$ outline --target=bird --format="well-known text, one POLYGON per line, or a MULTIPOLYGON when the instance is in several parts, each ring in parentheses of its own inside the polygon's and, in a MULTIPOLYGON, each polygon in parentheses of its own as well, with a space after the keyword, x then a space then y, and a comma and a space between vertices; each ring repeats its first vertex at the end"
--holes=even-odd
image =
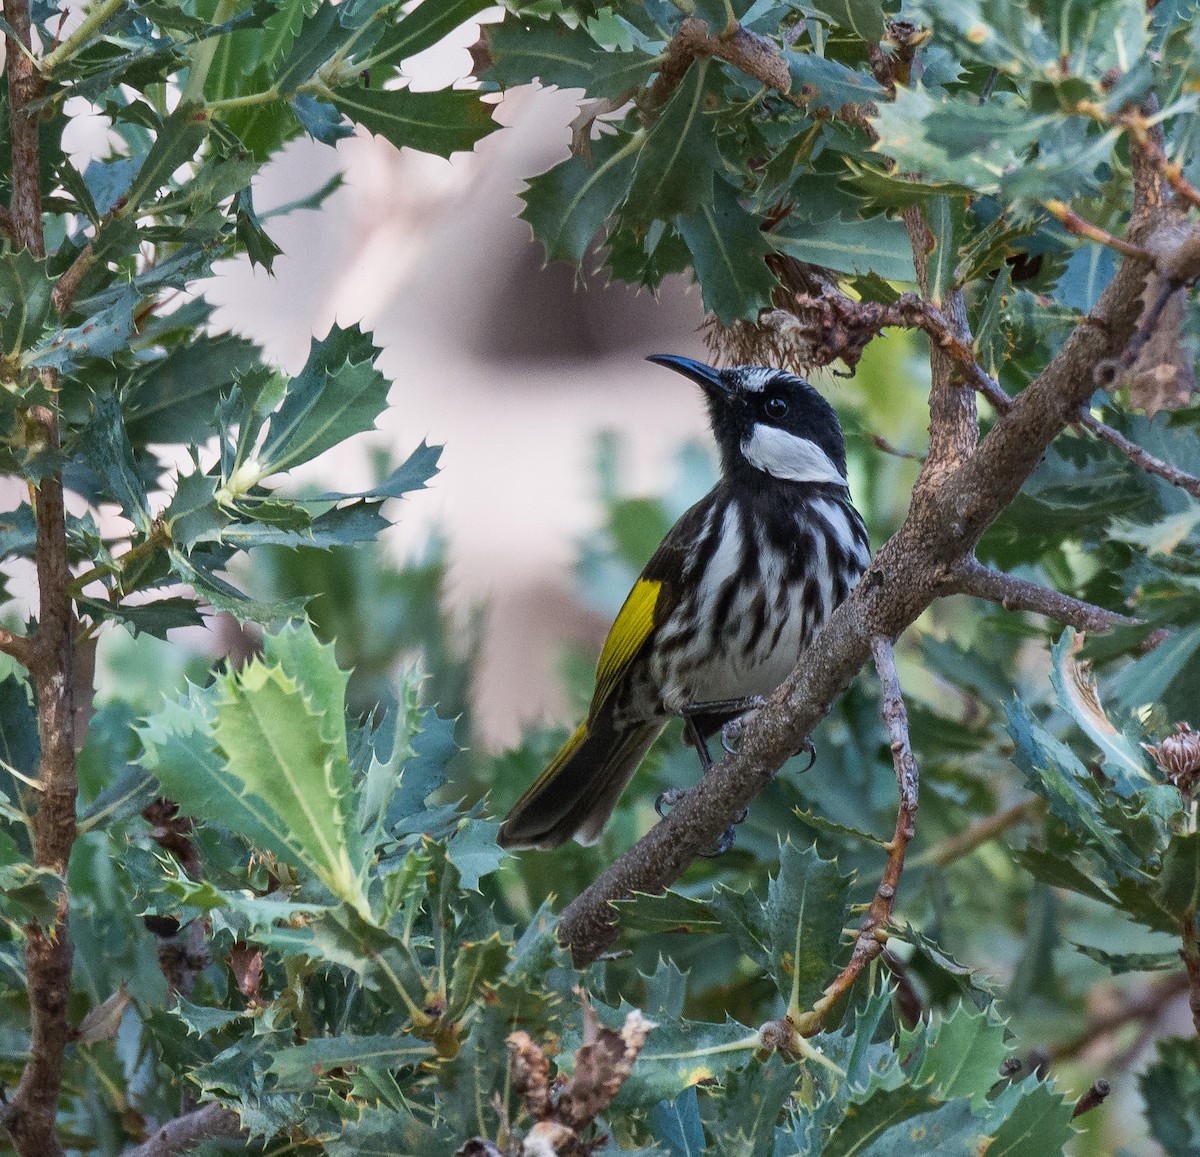
POLYGON ((677 520, 645 566, 610 628, 597 664, 595 688, 587 716, 503 820, 497 839, 502 847, 553 849, 573 837, 583 844, 595 843, 633 774, 662 730, 679 717, 706 770, 712 763, 706 740, 757 707, 791 674, 807 644, 864 573, 871 560, 867 528, 850 498, 843 433, 835 410, 807 380, 779 369, 744 365, 718 369, 688 357, 657 353, 646 360, 684 375, 703 390, 720 459, 720 477, 713 488, 677 520))

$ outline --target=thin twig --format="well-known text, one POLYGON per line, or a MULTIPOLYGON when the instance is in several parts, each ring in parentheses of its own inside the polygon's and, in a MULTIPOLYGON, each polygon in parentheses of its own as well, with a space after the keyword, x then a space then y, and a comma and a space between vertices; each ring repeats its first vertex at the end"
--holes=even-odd
POLYGON ((215 1103, 208 1103, 163 1125, 147 1140, 125 1153, 122 1157, 167 1157, 186 1152, 207 1139, 245 1137, 238 1114, 215 1103))
POLYGON ((1038 818, 1046 811, 1046 802, 1039 797, 1033 797, 984 818, 957 834, 944 840, 913 858, 909 863, 910 869, 928 865, 943 867, 965 857, 1014 826, 1038 818))
POLYGON ((1078 1100, 1075 1105, 1072 1112, 1072 1121, 1100 1106, 1111 1093, 1111 1084, 1103 1078, 1098 1078, 1078 1100))
POLYGON ((909 738, 907 714, 897 675, 891 642, 884 637, 871 640, 871 648, 882 689, 882 714, 889 736, 899 795, 899 805, 893 838, 887 845, 887 861, 874 897, 861 926, 849 961, 810 1010, 797 1020, 794 1026, 799 1035, 810 1036, 819 1031, 828 1012, 849 990, 865 966, 881 953, 888 938, 887 927, 891 919, 908 846, 915 832, 915 818, 918 807, 919 777, 909 738))
POLYGON ((1008 611, 1026 611, 1042 614, 1082 631, 1105 632, 1120 627, 1141 625, 1138 619, 1108 610, 1039 585, 992 569, 971 558, 963 562, 953 573, 946 588, 946 593, 958 593, 983 598, 998 604, 1008 611))
POLYGON ((1160 1017, 1166 1006, 1188 990, 1188 976, 1179 971, 1149 984, 1116 1010, 1108 1008, 1092 1017, 1082 1031, 1074 1037, 1054 1047, 1050 1054, 1051 1063, 1055 1063, 1080 1055, 1097 1041, 1114 1035, 1128 1024, 1138 1022, 1154 1023, 1160 1017))
POLYGON ((61 317, 69 311, 82 280, 90 268, 94 260, 94 243, 90 240, 76 256, 69 267, 57 281, 52 292, 52 302, 57 313, 61 317))
POLYGON ((1126 257, 1154 264, 1153 256, 1145 249, 1115 236, 1083 219, 1063 201, 1051 199, 1043 202, 1043 207, 1064 226, 1069 233, 1110 248, 1126 257))
POLYGON ((1200 478, 1185 472, 1156 457, 1112 427, 1099 420, 1089 412, 1084 409, 1079 423, 1098 437, 1112 445, 1138 467, 1167 481, 1200 499, 1200 478))

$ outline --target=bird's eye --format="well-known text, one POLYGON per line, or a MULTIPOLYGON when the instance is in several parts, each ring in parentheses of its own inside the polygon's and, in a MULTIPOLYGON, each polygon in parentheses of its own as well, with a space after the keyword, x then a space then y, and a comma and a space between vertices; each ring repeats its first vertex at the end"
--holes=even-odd
POLYGON ((771 419, 779 420, 785 417, 789 411, 789 406, 787 400, 779 396, 772 396, 765 399, 763 403, 763 410, 766 416, 771 419))

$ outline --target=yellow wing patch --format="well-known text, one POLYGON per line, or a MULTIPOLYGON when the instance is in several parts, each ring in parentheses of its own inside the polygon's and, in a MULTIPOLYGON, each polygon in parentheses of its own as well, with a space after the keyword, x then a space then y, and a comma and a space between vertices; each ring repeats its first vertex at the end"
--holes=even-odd
POLYGON ((596 677, 596 687, 592 702, 592 715, 606 701, 655 627, 654 615, 662 583, 639 578, 628 596, 611 628, 598 661, 596 677))

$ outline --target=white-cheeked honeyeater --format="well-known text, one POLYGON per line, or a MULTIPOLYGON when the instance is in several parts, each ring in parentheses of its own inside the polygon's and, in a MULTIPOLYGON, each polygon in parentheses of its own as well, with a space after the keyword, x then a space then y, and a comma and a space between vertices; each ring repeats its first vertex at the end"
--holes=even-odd
POLYGON ((804 648, 869 565, 867 530, 849 495, 842 430, 832 406, 805 380, 777 369, 742 366, 719 370, 685 357, 657 354, 648 360, 683 373, 703 389, 720 455, 721 477, 712 490, 678 519, 643 570, 613 624, 598 660, 595 691, 587 717, 509 813, 498 836, 502 846, 554 848, 573 836, 585 844, 596 840, 633 773, 670 719, 682 717, 703 761, 708 762, 704 740, 776 689, 793 670, 804 648))

